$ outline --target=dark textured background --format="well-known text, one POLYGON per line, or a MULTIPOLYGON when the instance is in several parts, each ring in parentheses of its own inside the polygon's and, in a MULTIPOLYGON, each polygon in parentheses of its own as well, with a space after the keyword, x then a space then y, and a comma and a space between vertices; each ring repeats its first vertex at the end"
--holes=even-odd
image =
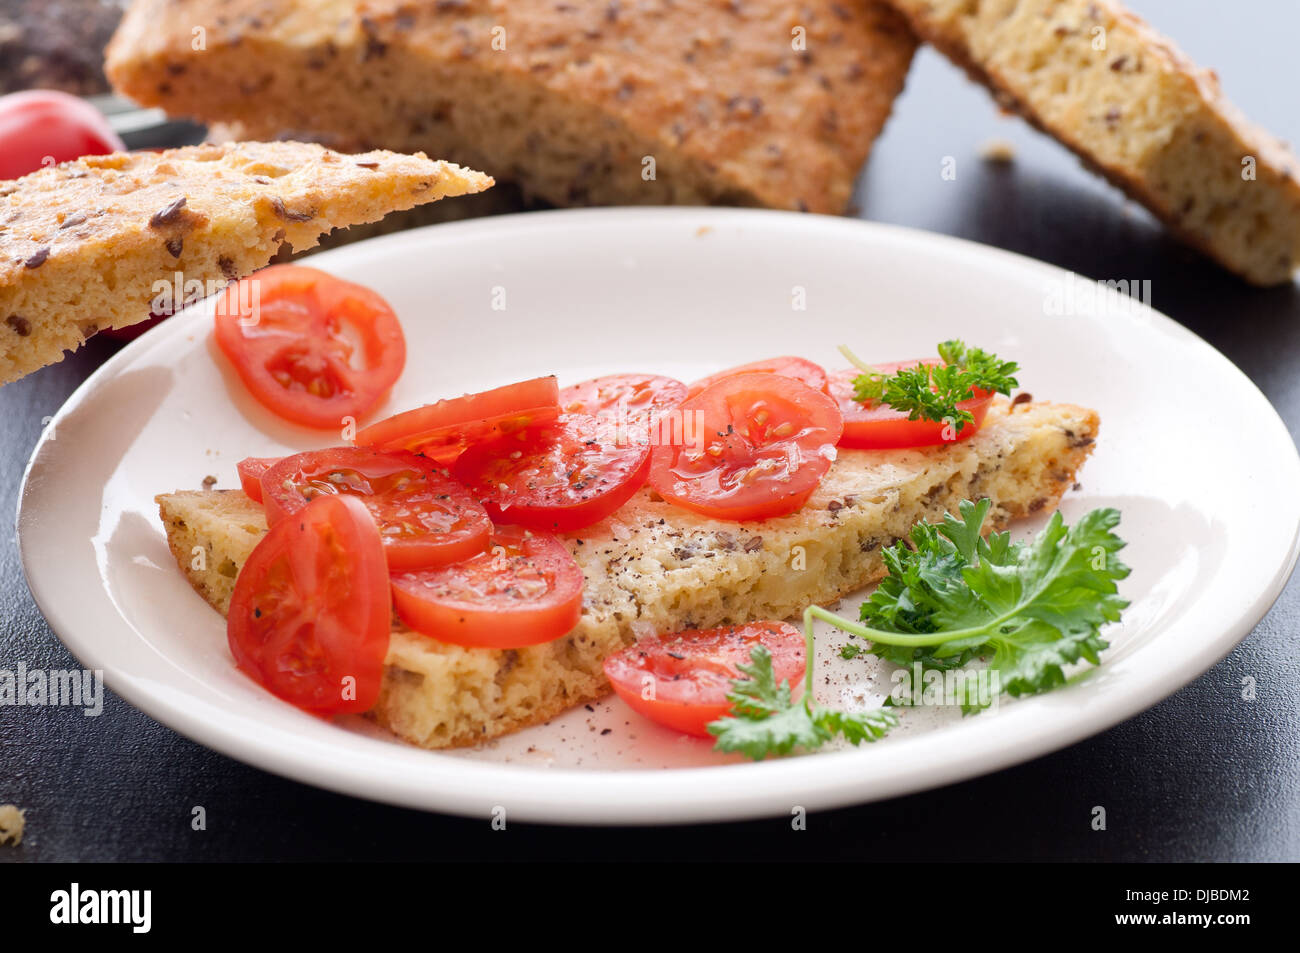
MULTIPOLYGON (((373 805, 281 780, 203 749, 111 697, 101 718, 85 718, 76 709, 0 708, 0 800, 28 808, 28 836, 20 849, 0 848, 0 860, 494 859, 500 858, 974 860, 1300 860, 1300 654, 1296 637, 1300 587, 1294 580, 1267 617, 1224 662, 1155 708, 1107 733, 1035 762, 950 788, 809 818, 808 831, 792 835, 787 819, 703 828, 583 830, 513 824, 502 834, 487 824, 373 805), (188 813, 194 803, 207 806, 208 831, 191 832, 188 813), (1238 694, 1242 675, 1256 678, 1259 697, 1247 703, 1238 694), (1107 807, 1108 830, 1090 830, 1091 806, 1107 807)), ((1300 415, 1300 289, 1250 290, 1166 239, 1146 215, 1082 170, 1065 150, 996 112, 987 96, 931 51, 922 51, 862 183, 859 199, 865 217, 939 231, 997 245, 1103 279, 1151 279, 1154 305, 1211 341, 1264 390, 1295 434, 1300 415), (980 147, 994 137, 1014 143, 1018 157, 1010 166, 981 162, 980 147), (940 181, 942 157, 957 158, 957 180, 940 181)), ((1226 90, 1249 115, 1286 138, 1300 139, 1293 91, 1300 82, 1292 41, 1300 30, 1300 6, 1285 0, 1138 0, 1133 4, 1200 61, 1218 67, 1226 90)), ((13 514, 21 472, 43 422, 115 346, 98 338, 66 362, 0 389, 0 512, 13 514)), ((0 542, 0 667, 64 668, 75 664, 37 611, 24 585, 11 530, 0 542)), ((1188 395, 1191 411, 1209 395, 1188 395)))

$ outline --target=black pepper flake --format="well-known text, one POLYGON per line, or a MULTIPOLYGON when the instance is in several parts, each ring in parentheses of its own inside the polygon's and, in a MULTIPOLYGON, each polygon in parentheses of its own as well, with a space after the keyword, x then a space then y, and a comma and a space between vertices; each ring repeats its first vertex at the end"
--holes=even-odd
POLYGON ((151 217, 149 224, 151 228, 159 228, 174 223, 179 220, 181 214, 187 203, 187 197, 183 196, 170 203, 151 217))
POLYGON ((16 314, 11 314, 6 319, 6 323, 19 337, 25 337, 29 335, 31 331, 31 326, 29 321, 25 318, 16 314))
POLYGON ((43 265, 50 256, 51 249, 48 245, 40 249, 24 261, 24 266, 28 269, 35 269, 43 265))
POLYGON ((165 241, 164 246, 170 255, 174 258, 180 259, 183 249, 183 238, 178 236, 165 241))
POLYGON ((308 210, 291 212, 287 210, 282 199, 278 196, 271 199, 271 205, 277 216, 287 221, 296 222, 304 222, 312 220, 316 217, 316 211, 314 208, 308 210))
POLYGON ((837 499, 833 499, 827 505, 827 510, 834 514, 843 508, 843 504, 837 499))

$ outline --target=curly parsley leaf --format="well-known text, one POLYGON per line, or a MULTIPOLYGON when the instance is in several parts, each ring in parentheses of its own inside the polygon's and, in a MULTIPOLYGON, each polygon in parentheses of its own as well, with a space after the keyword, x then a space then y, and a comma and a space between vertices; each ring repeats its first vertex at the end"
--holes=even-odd
MULTIPOLYGON (((860 624, 813 605, 804 612, 807 659, 814 659, 812 621, 818 618, 871 643, 869 648, 848 644, 839 653, 849 660, 866 651, 894 664, 944 672, 962 668, 977 658, 986 658, 1000 690, 1015 697, 1047 691, 1066 682, 1065 668, 1082 660, 1097 665, 1108 644, 1099 634, 1103 625, 1117 621, 1128 602, 1118 595, 1117 582, 1130 574, 1116 553, 1126 544, 1113 532, 1121 518, 1117 509, 1094 509, 1069 528, 1057 512, 1037 538, 1028 544, 1014 543, 1008 533, 981 534, 991 503, 961 501, 958 518, 946 513, 939 523, 916 525, 910 535, 911 547, 900 541, 882 553, 888 574, 862 608, 860 624)), ((888 707, 848 714, 814 704, 809 663, 803 697, 794 702, 789 682, 776 682, 770 654, 760 645, 751 651, 752 664, 737 667, 747 677, 733 681, 731 714, 708 725, 721 751, 738 751, 754 759, 819 748, 838 734, 856 745, 883 737, 898 719, 888 707)), ((963 707, 968 713, 990 703, 977 679, 959 681, 963 707)))
MULTIPOLYGON (((709 724, 708 729, 717 739, 715 747, 719 751, 739 752, 757 761, 769 755, 788 755, 797 748, 812 752, 839 734, 854 745, 879 740, 897 721, 897 715, 885 709, 848 713, 822 707, 813 703, 810 680, 801 699, 794 702, 789 682, 776 682, 770 652, 760 644, 751 650, 751 664, 736 666, 747 678, 733 680, 733 690, 727 696, 732 705, 731 714, 709 724)), ((808 659, 812 659, 811 630, 809 626, 808 659)), ((806 671, 812 672, 811 660, 806 671)))
MULTIPOLYGON (((1072 527, 1067 527, 1058 511, 1031 544, 1013 543, 1006 532, 980 536, 991 503, 984 499, 977 504, 965 500, 959 505, 960 519, 946 513, 941 523, 917 525, 911 533, 911 548, 900 542, 883 553, 889 574, 861 608, 861 626, 815 608, 812 614, 873 643, 868 651, 903 667, 921 662, 923 669, 950 670, 979 657, 989 657, 989 671, 997 674, 1001 690, 1015 697, 1049 690, 1066 682, 1064 668, 1083 659, 1095 665, 1108 644, 1100 635, 1101 626, 1118 620, 1128 603, 1118 595, 1116 583, 1130 573, 1116 555, 1125 544, 1113 531, 1121 519, 1117 509, 1097 509, 1086 514, 1072 527)), ((968 710, 977 707, 969 693, 964 700, 968 710)))
POLYGON ((957 405, 974 397, 976 389, 1007 394, 1019 384, 1013 375, 1019 368, 1015 362, 1002 361, 993 354, 967 345, 958 339, 941 342, 937 349, 943 364, 921 364, 886 374, 859 361, 846 347, 840 350, 864 372, 853 380, 855 400, 865 403, 883 403, 908 413, 910 419, 952 424, 957 433, 974 421, 973 414, 957 405))

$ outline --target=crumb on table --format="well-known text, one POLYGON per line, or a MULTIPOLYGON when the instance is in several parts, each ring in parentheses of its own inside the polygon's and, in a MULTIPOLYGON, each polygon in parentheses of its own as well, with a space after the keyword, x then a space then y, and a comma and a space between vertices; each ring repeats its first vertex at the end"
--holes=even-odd
POLYGON ((25 812, 14 804, 0 805, 0 845, 8 844, 19 845, 22 840, 25 823, 25 812))

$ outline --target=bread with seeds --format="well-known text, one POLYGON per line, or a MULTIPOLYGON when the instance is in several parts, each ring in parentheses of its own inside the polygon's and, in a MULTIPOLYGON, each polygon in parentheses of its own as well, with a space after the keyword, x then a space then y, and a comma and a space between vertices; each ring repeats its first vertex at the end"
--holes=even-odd
MULTIPOLYGON (((574 631, 553 642, 507 651, 445 644, 394 623, 375 720, 405 740, 430 749, 470 745, 547 720, 567 708, 597 699, 610 691, 602 670, 603 659, 643 635, 798 616, 811 603, 828 604, 885 576, 881 550, 907 534, 916 522, 936 520, 967 498, 989 498, 993 503, 986 526, 998 530, 1017 518, 1054 509, 1093 448, 1100 424, 1095 411, 1064 404, 1010 402, 999 398, 975 436, 951 445, 909 450, 842 450, 818 488, 800 511, 780 518, 737 523, 703 517, 669 504, 647 487, 605 521, 565 537, 585 577, 582 619, 574 631)), ((169 548, 192 587, 224 615, 241 568, 267 529, 262 508, 239 491, 179 491, 157 497, 169 548)))
POLYGON ((0 385, 59 360, 98 330, 146 321, 157 303, 159 283, 181 290, 171 296, 174 307, 265 266, 286 242, 297 251, 315 246, 324 231, 377 220, 390 212, 488 188, 494 180, 483 174, 425 156, 375 152, 345 156, 315 144, 242 142, 141 153, 86 157, 0 184, 0 385))
POLYGON ((898 14, 877 0, 691 0, 572 0, 461 0, 415 3, 404 0, 331 0, 306 4, 283 0, 135 0, 107 52, 107 72, 119 91, 141 103, 210 123, 230 123, 237 136, 313 138, 338 148, 377 147, 428 151, 482 169, 554 205, 659 204, 739 204, 840 213, 847 207, 855 179, 902 86, 916 43, 898 14), (195 28, 204 30, 202 49, 195 50, 195 28))
POLYGON ((1226 99, 1213 72, 1197 67, 1166 38, 1113 0, 891 0, 916 32, 991 90, 999 102, 1071 148, 1084 162, 1141 203, 1184 240, 1254 285, 1289 283, 1300 261, 1300 161, 1282 142, 1247 121, 1226 99))

